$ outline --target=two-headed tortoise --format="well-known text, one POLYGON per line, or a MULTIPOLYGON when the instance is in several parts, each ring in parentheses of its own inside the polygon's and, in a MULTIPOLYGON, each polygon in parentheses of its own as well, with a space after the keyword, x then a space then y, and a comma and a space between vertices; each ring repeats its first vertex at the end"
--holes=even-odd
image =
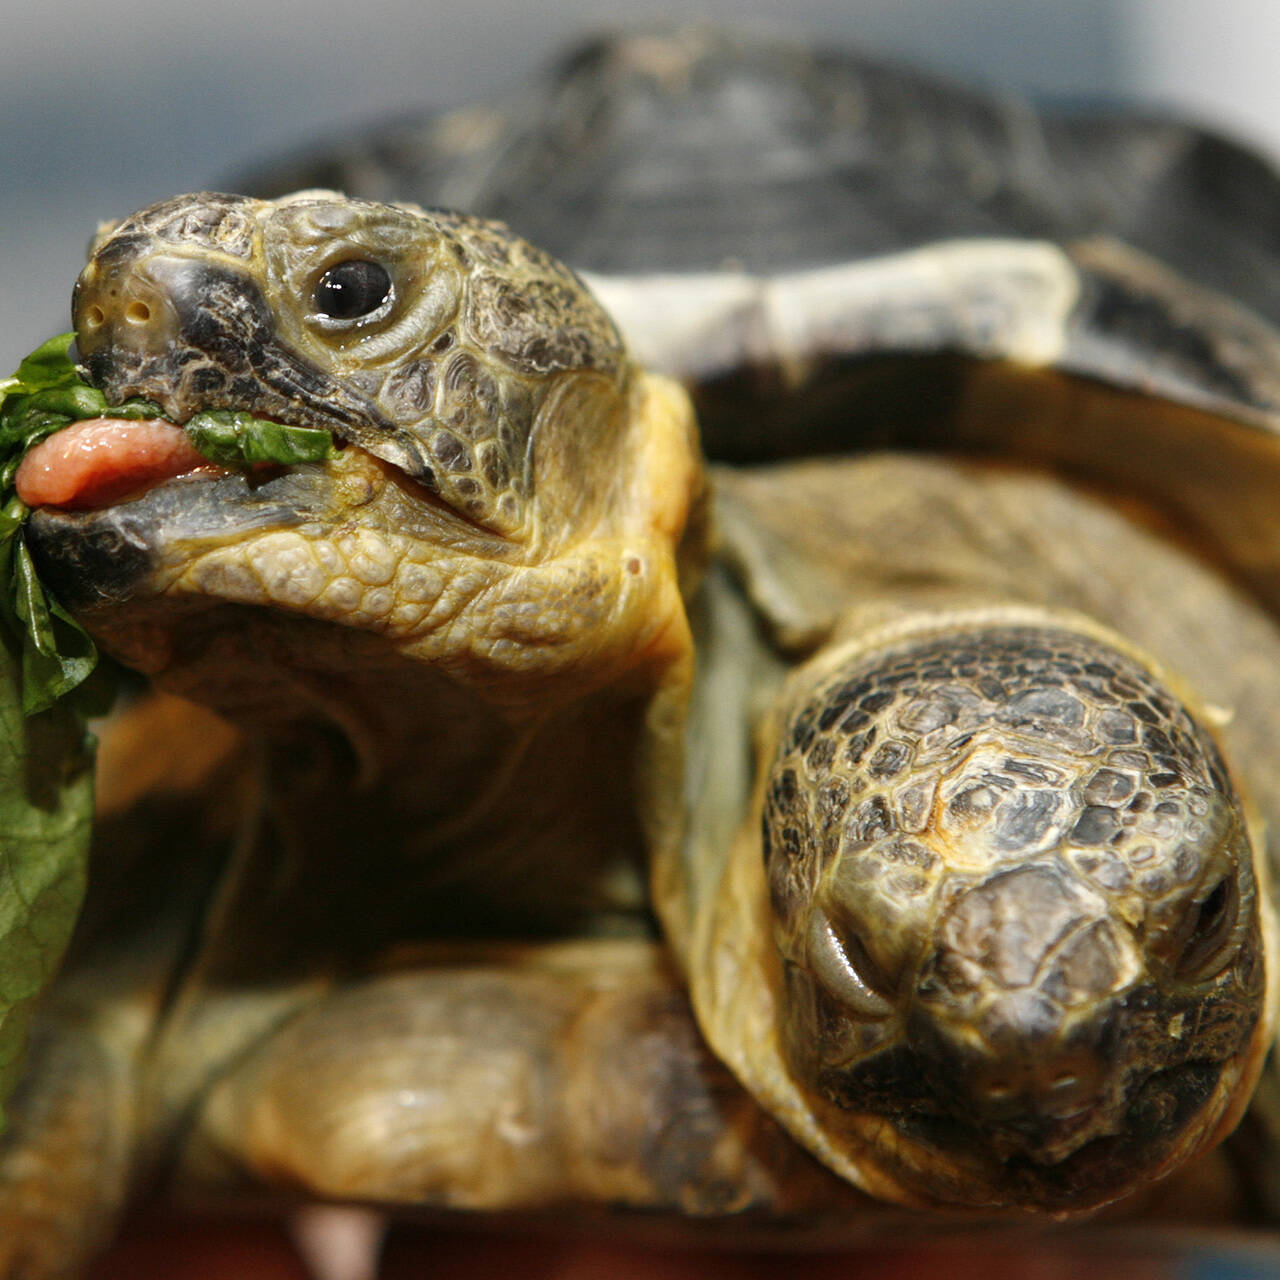
MULTIPOLYGON (((203 759, 204 801, 171 787, 104 825, 93 890, 72 961, 48 1002, 0 1157, 0 1271, 54 1276, 104 1239, 133 1192, 163 1182, 187 1197, 350 1201, 398 1210, 640 1210, 786 1226, 799 1238, 853 1239, 890 1216, 1030 1220, 1152 1200, 1151 1186, 1210 1150, 1241 1121, 1273 1036, 1276 947, 1267 834, 1280 830, 1278 564, 1280 337, 1262 317, 1114 240, 1071 241, 1051 191, 1041 239, 1004 170, 1000 111, 876 69, 694 39, 622 43, 575 62, 538 114, 461 117, 433 127, 428 190, 471 203, 468 176, 512 172, 511 220, 559 226, 567 254, 601 230, 631 273, 580 279, 499 223, 311 190, 272 201, 206 193, 158 203, 101 232, 75 291, 78 358, 112 403, 143 395, 177 424, 213 406, 334 433, 328 462, 241 470, 138 460, 133 423, 97 429, 94 469, 134 475, 124 496, 88 481, 34 514, 27 534, 43 576, 106 649, 168 690, 215 708, 244 731, 237 751, 204 723, 185 749, 172 703, 146 703, 122 723, 170 734, 171 775, 203 759), (916 170, 916 185, 812 187, 840 152, 916 170), (741 458, 827 450, 821 459, 704 467, 689 398, 667 372, 694 381, 718 451, 741 458), (714 145, 728 105, 755 133, 751 155, 714 145), (868 451, 897 440, 971 450, 964 458, 868 451), (721 245, 691 273, 694 231, 721 245), (761 176, 709 205, 716 181, 761 176)), ((1098 173, 1153 132, 1044 123, 1023 112, 1018 125, 1098 173)), ((1228 1209, 1261 1196, 1210 1156, 1228 1209)), ((74 428, 41 464, 55 474, 78 449, 74 428)))

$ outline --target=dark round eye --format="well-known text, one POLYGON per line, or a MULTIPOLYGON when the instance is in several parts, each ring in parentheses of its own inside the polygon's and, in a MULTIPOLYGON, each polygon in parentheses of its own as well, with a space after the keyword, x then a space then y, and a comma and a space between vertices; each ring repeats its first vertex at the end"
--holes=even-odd
POLYGON ((390 294, 392 286, 388 272, 378 263, 365 260, 353 259, 334 265, 323 274, 315 288, 314 305, 317 312, 332 319, 349 320, 366 316, 377 310, 390 294))
POLYGON ((1224 879, 1193 909, 1194 913, 1178 964, 1179 975, 1184 977, 1209 976, 1221 968, 1226 956, 1225 945, 1232 933, 1237 919, 1239 903, 1234 881, 1224 879))

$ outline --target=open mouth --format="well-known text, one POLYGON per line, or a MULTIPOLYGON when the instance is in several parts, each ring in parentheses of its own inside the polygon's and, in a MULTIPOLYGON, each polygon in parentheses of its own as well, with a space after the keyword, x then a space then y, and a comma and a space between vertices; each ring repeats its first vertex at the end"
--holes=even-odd
POLYGON ((328 434, 225 413, 206 415, 194 439, 191 426, 185 428, 161 418, 129 419, 106 416, 73 422, 31 447, 18 469, 14 483, 19 497, 28 507, 56 507, 68 510, 93 510, 140 496, 165 481, 188 476, 217 476, 231 474, 233 460, 237 469, 274 472, 297 461, 321 461, 331 447, 328 434), (243 417, 264 439, 244 435, 234 418, 243 417))
POLYGON ((262 530, 292 528, 308 519, 324 518, 332 505, 329 467, 266 461, 228 465, 212 460, 195 447, 186 429, 162 418, 127 419, 104 417, 74 421, 30 448, 13 479, 16 493, 32 511, 25 536, 42 581, 64 606, 77 611, 132 600, 138 592, 153 594, 194 547, 218 545, 262 530))
POLYGON ((165 480, 196 474, 226 474, 228 469, 201 455, 181 428, 160 418, 140 420, 102 418, 76 421, 37 444, 27 453, 14 478, 18 495, 28 507, 54 506, 72 510, 92 510, 141 494, 165 480))

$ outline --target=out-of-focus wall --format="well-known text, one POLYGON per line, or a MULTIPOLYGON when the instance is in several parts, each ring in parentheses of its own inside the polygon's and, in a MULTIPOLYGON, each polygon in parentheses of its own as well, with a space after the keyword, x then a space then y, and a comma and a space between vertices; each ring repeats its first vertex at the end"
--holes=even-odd
POLYGON ((1233 0, 1217 5, 1200 0, 1117 0, 1115 29, 1119 88, 1127 95, 1166 105, 1262 146, 1274 157, 1280 158, 1280 4, 1273 0, 1233 0))
POLYGON ((12 368, 20 354, 67 323, 67 295, 88 237, 98 219, 118 215, 164 195, 219 183, 241 166, 349 125, 429 104, 444 106, 493 94, 528 80, 554 53, 584 33, 628 22, 695 15, 735 24, 749 23, 793 38, 855 43, 966 77, 1059 97, 1116 99, 1137 91, 1173 104, 1224 105, 1228 120, 1247 126, 1263 119, 1237 100, 1242 93, 1274 94, 1265 62, 1280 23, 1274 0, 1220 0, 1214 8, 1189 0, 784 0, 707 0, 693 7, 664 3, 565 0, 546 6, 507 0, 320 0, 285 4, 259 0, 183 5, 166 0, 48 0, 0 23, 0 375, 12 368))

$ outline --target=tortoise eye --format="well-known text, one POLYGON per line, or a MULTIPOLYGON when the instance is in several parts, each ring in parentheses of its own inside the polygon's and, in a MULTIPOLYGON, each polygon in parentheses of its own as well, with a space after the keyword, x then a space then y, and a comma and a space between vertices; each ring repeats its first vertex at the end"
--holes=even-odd
POLYGON ((1178 976, 1186 978, 1207 977, 1218 971, 1227 954, 1225 944, 1232 935, 1238 914, 1238 897, 1233 880, 1223 878, 1194 909, 1189 929, 1177 966, 1178 976))
POLYGON ((892 986, 873 961, 861 939, 852 931, 837 932, 821 908, 815 908, 810 918, 808 958, 811 971, 835 997, 841 1001, 853 1016, 861 1018, 885 1018, 893 1012, 892 986))
POLYGON ((353 259, 339 263, 325 271, 316 285, 313 302, 316 311, 323 316, 338 320, 351 320, 367 316, 376 311, 388 298, 392 289, 391 279, 386 269, 376 262, 353 259))

